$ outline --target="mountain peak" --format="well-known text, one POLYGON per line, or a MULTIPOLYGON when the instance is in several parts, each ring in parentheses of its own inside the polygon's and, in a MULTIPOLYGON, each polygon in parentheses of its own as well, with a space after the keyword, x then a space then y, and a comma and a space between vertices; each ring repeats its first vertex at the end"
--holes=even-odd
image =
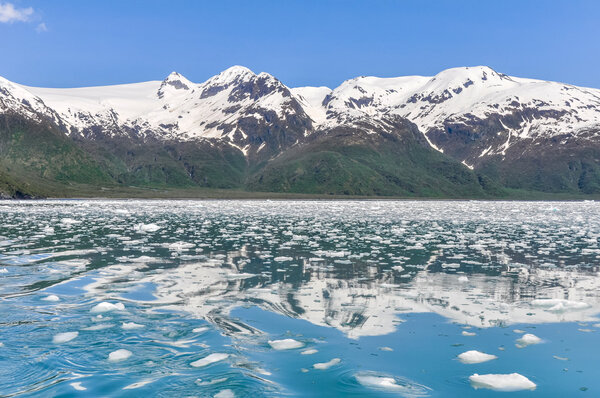
POLYGON ((470 67, 459 67, 446 69, 440 72, 432 78, 432 81, 438 80, 450 83, 459 83, 463 84, 466 82, 487 82, 512 81, 512 79, 508 76, 497 72, 492 68, 488 66, 474 66, 470 67))
POLYGON ((236 65, 231 67, 230 67, 209 80, 213 83, 221 84, 236 81, 242 80, 246 80, 257 75, 249 69, 243 66, 236 65))
POLYGON ((190 90, 195 84, 193 83, 183 76, 177 72, 173 71, 163 80, 157 92, 158 98, 164 98, 167 92, 184 92, 190 90))

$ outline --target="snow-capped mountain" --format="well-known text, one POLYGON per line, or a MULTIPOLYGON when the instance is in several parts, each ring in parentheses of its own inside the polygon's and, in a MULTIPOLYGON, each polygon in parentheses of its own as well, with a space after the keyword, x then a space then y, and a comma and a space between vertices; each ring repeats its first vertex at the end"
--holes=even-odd
MULTIPOLYGON (((504 155, 511 146, 522 140, 533 140, 566 135, 570 137, 597 140, 600 132, 600 90, 579 87, 560 83, 512 77, 499 73, 487 66, 448 69, 433 77, 416 76, 393 78, 359 77, 345 82, 337 88, 323 95, 320 108, 327 116, 324 124, 350 123, 377 118, 391 114, 402 116, 416 124, 434 148, 444 152, 447 146, 454 147, 453 137, 448 137, 453 131, 460 131, 472 136, 489 135, 465 152, 463 160, 470 165, 475 164, 481 156, 504 155)), ((457 148, 447 148, 455 152, 457 148)), ((316 105, 318 99, 311 102, 316 105)))
POLYGON ((416 124, 434 148, 444 152, 443 136, 451 126, 470 127, 476 135, 485 127, 493 127, 495 133, 503 137, 502 145, 489 146, 471 155, 479 157, 505 153, 512 143, 520 140, 567 134, 595 139, 600 121, 600 90, 584 88, 559 83, 512 77, 498 73, 488 67, 469 67, 448 69, 433 77, 413 76, 393 78, 360 77, 346 81, 333 90, 326 87, 289 88, 268 73, 256 74, 244 67, 234 66, 200 84, 194 83, 174 71, 165 80, 103 87, 60 89, 29 87, 12 83, 5 79, 0 80, 0 110, 20 112, 30 117, 45 117, 65 126, 67 134, 86 134, 86 130, 97 125, 114 135, 124 126, 142 135, 149 134, 168 139, 191 140, 202 138, 216 138, 243 145, 239 148, 245 152, 254 141, 255 130, 266 124, 278 123, 284 128, 301 130, 304 135, 318 130, 347 125, 378 124, 390 115, 401 116, 416 124))
MULTIPOLYGON (((589 185, 586 180, 600 181, 600 90, 553 82, 507 76, 484 66, 447 69, 432 77, 412 76, 392 78, 360 77, 346 81, 336 88, 318 87, 289 88, 269 73, 255 73, 245 67, 234 66, 201 83, 194 83, 175 71, 163 80, 111 86, 60 89, 29 87, 0 78, 0 115, 16 115, 30 121, 49 125, 78 142, 134 142, 138 145, 165 142, 202 146, 202 153, 218 147, 222 158, 229 158, 230 151, 237 152, 250 165, 275 159, 292 148, 295 158, 316 152, 325 139, 329 148, 342 136, 344 146, 367 145, 377 152, 387 145, 375 144, 379 140, 391 140, 406 148, 411 145, 426 146, 478 172, 482 172, 506 186, 531 189, 582 189, 582 180, 588 191, 600 183, 589 185)), ((185 174, 193 175, 193 168, 187 164, 185 174)), ((183 157, 178 148, 178 159, 183 157)))
POLYGON ((185 141, 201 139, 220 139, 236 147, 246 154, 254 144, 255 150, 262 149, 268 141, 278 149, 284 143, 272 141, 272 136, 266 137, 263 131, 266 127, 283 130, 296 142, 295 134, 303 135, 312 129, 311 121, 288 88, 275 78, 267 73, 256 74, 244 67, 234 66, 200 84, 193 83, 174 71, 165 80, 101 87, 62 89, 28 87, 2 80, 0 84, 2 97, 1 110, 17 112, 39 120, 48 118, 64 128, 66 135, 79 135, 91 138, 100 131, 109 136, 132 134, 142 137, 151 136, 159 139, 185 141))

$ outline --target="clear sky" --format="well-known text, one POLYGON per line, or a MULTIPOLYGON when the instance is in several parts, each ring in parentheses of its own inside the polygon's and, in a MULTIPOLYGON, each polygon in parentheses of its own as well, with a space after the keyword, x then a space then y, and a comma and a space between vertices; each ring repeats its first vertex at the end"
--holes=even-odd
POLYGON ((0 75, 10 80, 29 85, 60 87, 114 84, 163 79, 174 69, 193 81, 201 82, 232 65, 245 65, 256 72, 267 71, 290 86, 317 85, 337 86, 344 80, 361 75, 390 76, 413 75, 432 75, 448 67, 488 65, 500 72, 518 76, 560 81, 585 86, 600 88, 600 0, 456 0, 452 1, 434 0, 317 0, 188 0, 0 0, 0 75))

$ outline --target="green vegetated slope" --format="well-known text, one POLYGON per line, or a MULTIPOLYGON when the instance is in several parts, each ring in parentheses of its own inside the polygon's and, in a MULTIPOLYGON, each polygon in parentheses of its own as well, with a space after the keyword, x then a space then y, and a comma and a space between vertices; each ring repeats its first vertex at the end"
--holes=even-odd
POLYGON ((291 149, 271 161, 249 178, 248 187, 253 190, 324 194, 366 195, 413 197, 489 197, 493 195, 504 195, 503 190, 491 181, 482 180, 473 172, 459 163, 432 149, 419 139, 415 131, 406 131, 401 135, 372 135, 358 131, 351 131, 340 129, 306 145, 291 149))
POLYGON ((308 194, 316 197, 349 196, 365 197, 372 196, 444 198, 553 198, 552 193, 558 193, 557 199, 597 193, 600 176, 595 150, 590 150, 588 155, 565 164, 558 160, 551 162, 559 171, 549 173, 538 165, 525 165, 514 171, 502 163, 489 162, 478 171, 470 170, 456 160, 430 148, 413 125, 399 126, 394 133, 369 134, 359 130, 338 128, 294 146, 269 159, 252 163, 235 147, 203 141, 182 143, 107 137, 94 140, 72 139, 50 124, 30 122, 18 116, 0 115, 0 195, 4 197, 90 197, 246 197, 268 197, 268 193, 281 197, 308 194), (561 180, 561 189, 555 190, 556 183, 546 183, 547 178, 561 180))

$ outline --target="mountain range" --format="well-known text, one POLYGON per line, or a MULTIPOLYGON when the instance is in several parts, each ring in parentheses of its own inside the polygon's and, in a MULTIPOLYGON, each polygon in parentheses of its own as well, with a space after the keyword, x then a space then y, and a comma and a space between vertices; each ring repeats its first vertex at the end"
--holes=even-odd
POLYGON ((461 198, 511 198, 517 193, 534 197, 553 194, 582 196, 600 194, 600 90, 561 83, 513 77, 483 66, 446 69, 433 77, 411 76, 393 78, 359 77, 343 82, 338 88, 316 87, 289 88, 273 76, 235 65, 202 83, 193 83, 175 71, 161 81, 98 87, 74 88, 42 88, 23 86, 0 77, 0 197, 101 196, 136 188, 149 193, 174 189, 192 192, 264 192, 297 194, 461 198))

